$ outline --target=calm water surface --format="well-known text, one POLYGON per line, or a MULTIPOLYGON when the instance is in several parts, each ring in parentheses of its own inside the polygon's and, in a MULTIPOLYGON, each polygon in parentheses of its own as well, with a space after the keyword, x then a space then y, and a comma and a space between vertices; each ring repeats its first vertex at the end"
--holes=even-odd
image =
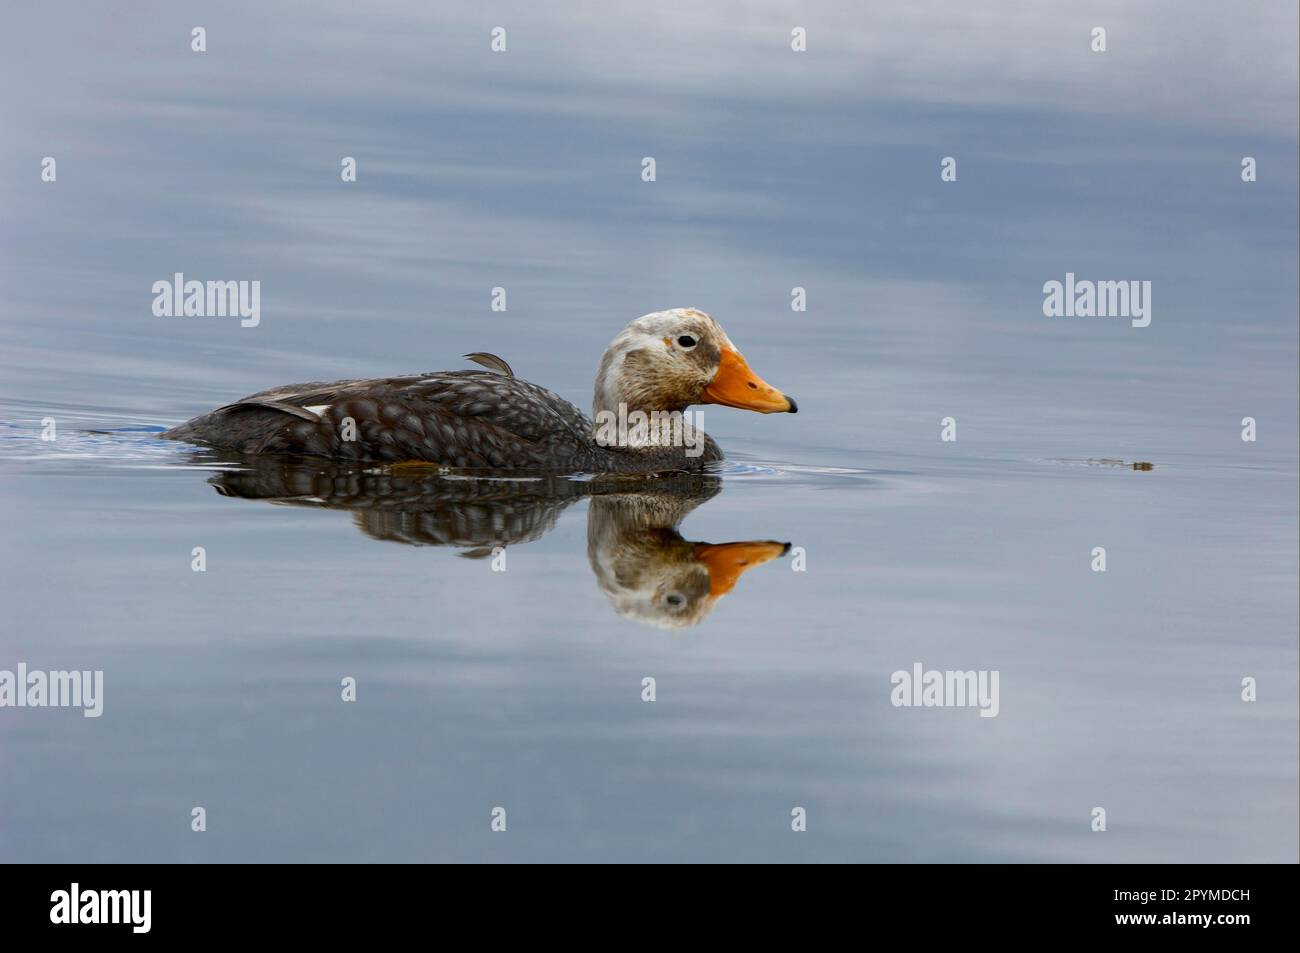
MULTIPOLYGON (((314 22, 234 3, 210 16, 208 54, 188 52, 189 14, 141 4, 132 16, 24 10, 3 44, 11 70, 60 58, 40 99, 3 95, 10 142, 0 178, 0 497, 5 607, 0 667, 103 669, 105 713, 0 709, 0 858, 13 861, 466 860, 1295 861, 1297 836, 1297 221, 1295 84, 1257 44, 1297 31, 1260 7, 1228 24, 1244 62, 1220 74, 1250 87, 1226 105, 1185 77, 1185 93, 1158 93, 1141 77, 1182 67, 1184 34, 1133 20, 1144 41, 1103 80, 1047 20, 1024 22, 1015 49, 1045 48, 1054 82, 1013 89, 985 82, 1007 50, 938 58, 956 98, 910 83, 893 68, 931 32, 913 19, 868 24, 884 47, 790 72, 784 16, 684 39, 669 20, 627 21, 548 21, 520 6, 515 51, 493 62, 475 15, 323 5, 314 22), (253 464, 155 439, 155 430, 272 383, 455 368, 472 349, 502 353, 519 373, 586 407, 600 350, 639 313, 695 305, 716 315, 761 376, 799 398, 800 414, 767 417, 708 407, 703 419, 730 459, 714 476, 610 492, 583 480, 509 483, 253 464), (150 285, 173 274, 262 281, 262 324, 152 316, 150 285), (1000 715, 892 707, 890 674, 914 665, 1000 671, 1000 715), (1154 321, 1044 318, 1041 286, 1066 274, 1154 281, 1154 321), (648 579, 683 595, 671 621, 637 597, 648 579), (1236 163, 1249 149, 1272 174, 1245 190, 1236 163), (709 589, 734 554, 753 562, 723 595, 709 589), (960 181, 941 186, 936 158, 958 151, 960 181), (33 172, 47 153, 60 157, 56 185, 33 172), (359 157, 358 182, 338 182, 341 155, 359 157), (491 287, 508 287, 509 311, 488 311, 491 287), (659 156, 659 182, 638 179, 645 154, 659 156), (794 285, 808 288, 809 311, 789 311, 794 285), (808 832, 790 832, 792 807, 807 808, 808 832), (508 809, 508 832, 488 830, 496 805, 508 809), (1258 419, 1259 441, 1240 440, 1242 417, 1258 419), (208 831, 189 830, 193 806, 207 808, 208 831), (1258 679, 1258 702, 1240 701, 1244 676, 1258 679), (491 546, 506 544, 507 571, 493 572, 491 546), (1107 572, 1090 571, 1093 547, 1107 548, 1107 572), (357 702, 339 700, 344 676, 357 679, 357 702), (1094 806, 1106 807, 1107 832, 1089 829, 1094 806), (207 572, 190 571, 193 547, 206 548, 207 572), (715 547, 768 541, 792 551, 715 547), (959 439, 938 439, 950 415, 959 439)), ((835 40, 850 14, 828 5, 819 15, 835 40)))

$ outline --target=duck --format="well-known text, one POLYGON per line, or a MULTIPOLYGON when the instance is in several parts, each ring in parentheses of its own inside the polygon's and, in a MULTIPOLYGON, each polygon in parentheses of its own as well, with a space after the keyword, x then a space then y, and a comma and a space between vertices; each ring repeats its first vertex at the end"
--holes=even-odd
POLYGON ((798 413, 796 401, 758 376, 713 316, 692 307, 651 312, 632 321, 612 339, 598 363, 591 417, 554 392, 515 376, 506 360, 484 351, 465 355, 484 370, 452 370, 384 378, 319 381, 270 388, 225 405, 160 434, 162 438, 248 455, 289 454, 354 462, 476 470, 608 474, 697 471, 724 458, 719 446, 684 415, 689 407, 708 403, 762 413, 798 413))

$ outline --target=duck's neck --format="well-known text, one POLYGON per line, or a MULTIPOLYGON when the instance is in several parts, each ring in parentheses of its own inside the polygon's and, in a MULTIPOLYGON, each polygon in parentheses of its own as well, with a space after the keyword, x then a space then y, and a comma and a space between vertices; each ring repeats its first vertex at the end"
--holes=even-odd
POLYGON ((676 448, 697 451, 704 446, 705 437, 696 414, 688 410, 689 405, 671 397, 672 389, 659 386, 654 376, 637 372, 644 360, 632 343, 616 339, 603 356, 596 380, 593 398, 593 441, 606 449, 633 451, 659 451, 676 448))
POLYGON ((705 445, 705 436, 698 414, 686 408, 669 409, 636 404, 625 399, 602 401, 598 392, 593 407, 593 439, 596 444, 607 449, 633 451, 659 451, 677 448, 698 453, 705 445))

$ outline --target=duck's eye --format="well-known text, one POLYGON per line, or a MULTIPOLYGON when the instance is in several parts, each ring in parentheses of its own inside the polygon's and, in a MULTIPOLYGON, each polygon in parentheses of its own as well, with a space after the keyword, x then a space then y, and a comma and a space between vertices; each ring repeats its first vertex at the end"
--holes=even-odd
POLYGON ((687 349, 695 347, 697 343, 696 339, 690 335, 682 335, 678 337, 677 342, 682 348, 687 349))
POLYGON ((669 594, 664 598, 668 605, 674 608, 680 608, 686 604, 686 599, 682 594, 675 592, 669 594))

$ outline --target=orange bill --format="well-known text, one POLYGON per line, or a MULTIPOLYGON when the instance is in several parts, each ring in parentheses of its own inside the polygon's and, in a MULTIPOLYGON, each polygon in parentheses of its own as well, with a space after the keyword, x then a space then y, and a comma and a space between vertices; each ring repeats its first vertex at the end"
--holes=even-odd
POLYGON ((695 557, 706 565, 710 578, 710 596, 716 598, 730 592, 742 574, 747 570, 784 554, 789 548, 789 544, 771 541, 743 541, 720 544, 697 543, 694 547, 695 557))
POLYGON ((702 392, 701 402, 717 404, 766 413, 798 412, 795 401, 767 383, 750 369, 743 356, 732 348, 723 347, 718 369, 713 380, 702 392))

